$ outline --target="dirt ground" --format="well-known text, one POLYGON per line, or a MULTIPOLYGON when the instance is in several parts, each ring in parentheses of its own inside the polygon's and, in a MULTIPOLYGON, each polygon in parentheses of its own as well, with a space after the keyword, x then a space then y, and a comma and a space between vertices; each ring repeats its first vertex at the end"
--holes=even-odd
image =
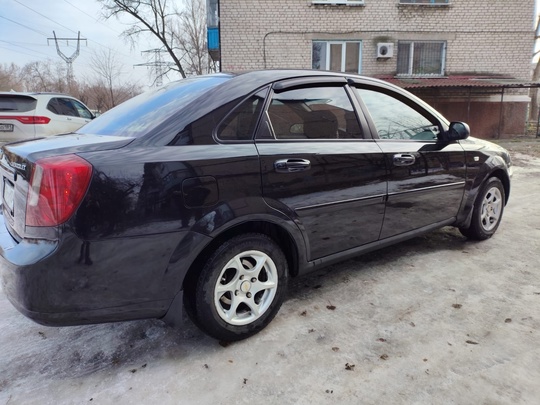
POLYGON ((540 217, 537 213, 540 196, 540 143, 534 138, 516 142, 500 142, 511 150, 515 165, 511 196, 500 228, 492 239, 478 243, 468 241, 452 228, 446 228, 392 247, 339 264, 293 282, 288 297, 276 319, 261 333, 245 341, 225 346, 205 336, 188 322, 179 330, 172 329, 155 320, 78 327, 50 328, 32 323, 17 312, 0 293, 0 404, 309 404, 449 404, 537 404, 540 397, 540 262, 537 253, 540 249, 540 217))

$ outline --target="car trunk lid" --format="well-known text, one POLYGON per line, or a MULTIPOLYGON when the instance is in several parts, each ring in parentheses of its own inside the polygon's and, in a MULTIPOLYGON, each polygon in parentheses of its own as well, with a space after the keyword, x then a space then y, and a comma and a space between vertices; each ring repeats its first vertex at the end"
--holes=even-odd
POLYGON ((7 229, 14 238, 19 241, 24 238, 58 239, 58 227, 48 227, 42 226, 36 227, 27 225, 26 216, 30 182, 32 181, 32 173, 37 161, 54 161, 54 158, 69 155, 76 155, 83 152, 117 149, 123 147, 132 142, 133 138, 89 135, 72 134, 45 138, 33 141, 26 141, 8 144, 3 146, 0 161, 0 172, 2 212, 7 229))

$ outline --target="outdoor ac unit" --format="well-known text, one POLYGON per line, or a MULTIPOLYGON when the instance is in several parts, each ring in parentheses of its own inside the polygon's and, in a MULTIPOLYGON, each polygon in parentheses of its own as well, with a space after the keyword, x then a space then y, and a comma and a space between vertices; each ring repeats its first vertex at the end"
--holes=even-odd
POLYGON ((389 58, 393 57, 394 48, 394 44, 392 43, 378 43, 377 46, 377 58, 389 58))

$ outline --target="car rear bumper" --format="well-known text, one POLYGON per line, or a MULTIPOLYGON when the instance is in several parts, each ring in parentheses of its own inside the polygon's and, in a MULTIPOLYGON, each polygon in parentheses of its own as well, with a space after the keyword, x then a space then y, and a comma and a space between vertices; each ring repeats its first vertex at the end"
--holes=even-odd
MULTIPOLYGON (((3 291, 16 309, 24 315, 40 324, 60 326, 96 323, 148 318, 161 318, 166 314, 174 298, 179 294, 186 269, 182 267, 183 260, 170 264, 171 255, 175 254, 180 240, 189 239, 199 243, 198 237, 184 238, 184 234, 172 233, 113 239, 96 242, 83 241, 75 235, 68 232, 58 241, 35 240, 16 242, 5 228, 4 216, 0 215, 0 275, 3 291)), ((188 248, 181 249, 188 254, 196 250, 188 248)))

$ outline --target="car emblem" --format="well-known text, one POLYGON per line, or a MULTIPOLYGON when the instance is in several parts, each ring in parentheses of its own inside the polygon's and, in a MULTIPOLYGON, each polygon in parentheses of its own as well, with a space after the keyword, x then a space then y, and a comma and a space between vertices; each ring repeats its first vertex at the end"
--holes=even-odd
POLYGON ((23 164, 15 162, 8 162, 9 165, 14 168, 21 170, 26 170, 26 164, 23 164))

